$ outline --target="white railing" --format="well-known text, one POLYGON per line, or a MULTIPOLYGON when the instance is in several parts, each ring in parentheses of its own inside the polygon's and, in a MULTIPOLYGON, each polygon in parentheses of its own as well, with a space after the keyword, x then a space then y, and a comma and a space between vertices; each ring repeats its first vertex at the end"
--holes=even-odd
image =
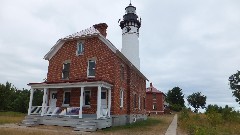
POLYGON ((32 106, 30 115, 39 115, 43 114, 42 115, 53 116, 53 115, 58 116, 56 115, 63 116, 79 116, 80 107, 59 107, 45 106, 44 108, 41 106, 32 106), (43 113, 42 112, 43 109, 43 113))
POLYGON ((42 106, 32 106, 31 109, 30 115, 40 115, 42 111, 42 106))

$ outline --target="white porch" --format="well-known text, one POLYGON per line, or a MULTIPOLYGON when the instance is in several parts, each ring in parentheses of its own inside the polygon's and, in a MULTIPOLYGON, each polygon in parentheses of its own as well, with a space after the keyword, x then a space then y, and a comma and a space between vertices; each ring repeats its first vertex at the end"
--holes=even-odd
POLYGON ((102 81, 99 81, 95 82, 84 82, 64 83, 49 83, 51 84, 45 83, 33 83, 28 85, 31 86, 31 91, 29 104, 28 115, 35 115, 46 116, 65 117, 69 117, 80 118, 80 119, 86 116, 95 116, 96 119, 109 118, 110 118, 111 114, 110 115, 111 109, 111 89, 112 85, 108 83, 102 81), (49 103, 50 99, 49 100, 50 89, 59 89, 59 88, 63 89, 70 88, 79 88, 80 92, 80 95, 79 106, 53 106, 49 103), (91 88, 93 87, 97 88, 97 104, 96 111, 95 115, 87 115, 83 114, 84 99, 83 94, 85 89, 91 88), (43 90, 44 94, 43 95, 43 101, 42 106, 32 106, 33 96, 34 91, 38 89, 39 91, 39 89, 43 90), (106 92, 107 95, 105 95, 106 101, 107 102, 106 106, 102 104, 102 92, 106 92))

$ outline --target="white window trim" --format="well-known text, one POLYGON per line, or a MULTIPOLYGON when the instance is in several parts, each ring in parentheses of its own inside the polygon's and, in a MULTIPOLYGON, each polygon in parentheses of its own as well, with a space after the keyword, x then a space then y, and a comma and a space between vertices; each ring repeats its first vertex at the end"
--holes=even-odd
POLYGON ((153 104, 153 110, 156 110, 156 106, 154 106, 158 104, 154 103, 153 104))
POLYGON ((85 92, 88 91, 90 92, 90 99, 91 97, 91 90, 84 90, 83 95, 83 106, 86 107, 90 107, 91 106, 91 102, 90 105, 86 105, 85 102, 85 92))
MULTIPOLYGON (((64 104, 65 98, 65 94, 66 92, 70 92, 70 99, 71 97, 71 91, 69 90, 64 90, 63 97, 62 106, 65 107, 69 107, 70 103, 68 104, 64 104)), ((71 103, 71 100, 70 101, 71 103)))
POLYGON ((146 110, 146 97, 143 97, 143 101, 144 105, 143 103, 143 109, 146 110))
POLYGON ((77 47, 76 54, 77 56, 82 55, 83 55, 84 49, 84 42, 83 41, 79 41, 78 43, 77 41, 77 47), (79 48, 79 44, 81 43, 82 51, 81 53, 78 53, 79 51, 78 52, 79 48))
POLYGON ((124 100, 123 102, 124 97, 124 93, 123 90, 120 90, 120 108, 123 108, 123 104, 124 100))
POLYGON ((139 96, 138 101, 138 107, 140 111, 141 109, 141 96, 139 96))
MULTIPOLYGON (((60 79, 68 80, 70 75, 70 66, 69 68, 69 74, 67 78, 63 78, 64 76, 63 71, 62 74, 62 78, 60 79)), ((62 70, 64 69, 64 64, 70 64, 71 67, 71 62, 67 61, 62 64, 63 65, 62 70)))
POLYGON ((94 59, 88 59, 88 61, 86 62, 88 62, 87 75, 88 78, 95 78, 95 76, 89 76, 89 61, 94 61, 95 63, 95 75, 96 73, 96 60, 94 59))

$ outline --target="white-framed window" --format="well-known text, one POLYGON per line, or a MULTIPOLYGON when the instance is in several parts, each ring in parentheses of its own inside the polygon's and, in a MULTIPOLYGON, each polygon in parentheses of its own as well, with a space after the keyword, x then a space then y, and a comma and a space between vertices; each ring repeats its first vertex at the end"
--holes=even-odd
POLYGON ((120 67, 120 73, 121 79, 123 82, 124 78, 124 66, 122 64, 120 67))
POLYGON ((96 61, 91 59, 89 60, 88 61, 88 65, 87 76, 90 77, 95 77, 95 73, 96 61))
POLYGON ((84 91, 83 95, 84 93, 83 99, 83 105, 86 106, 90 106, 91 92, 90 90, 84 90, 84 91))
POLYGON ((138 95, 134 94, 134 108, 137 108, 137 96, 138 95))
POLYGON ((138 102, 138 107, 140 111, 141 108, 141 97, 139 95, 138 102))
POLYGON ((69 79, 70 65, 70 63, 63 63, 62 75, 62 79, 69 79))
POLYGON ((123 94, 124 96, 123 90, 120 90, 120 107, 123 108, 123 98, 124 100, 123 94))
POLYGON ((62 106, 69 106, 70 105, 71 93, 70 91, 64 91, 63 97, 63 101, 62 106))
POLYGON ((145 97, 143 97, 143 109, 146 109, 145 101, 145 97))
POLYGON ((157 104, 155 103, 153 103, 153 110, 157 110, 157 104))
POLYGON ((78 55, 82 55, 84 50, 84 43, 83 42, 79 42, 77 43, 77 47, 76 54, 78 55))
POLYGON ((156 100, 156 93, 153 93, 153 99, 156 100))

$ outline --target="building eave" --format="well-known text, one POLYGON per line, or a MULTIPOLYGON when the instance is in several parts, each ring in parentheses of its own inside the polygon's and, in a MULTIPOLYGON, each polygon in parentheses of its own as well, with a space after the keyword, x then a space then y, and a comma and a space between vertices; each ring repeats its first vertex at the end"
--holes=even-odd
POLYGON ((70 88, 85 87, 92 87, 99 86, 99 85, 110 89, 113 85, 103 81, 97 81, 93 82, 82 82, 66 83, 67 82, 59 83, 45 83, 47 82, 39 83, 29 83, 28 86, 29 86, 33 89, 37 89, 52 88, 70 88))

